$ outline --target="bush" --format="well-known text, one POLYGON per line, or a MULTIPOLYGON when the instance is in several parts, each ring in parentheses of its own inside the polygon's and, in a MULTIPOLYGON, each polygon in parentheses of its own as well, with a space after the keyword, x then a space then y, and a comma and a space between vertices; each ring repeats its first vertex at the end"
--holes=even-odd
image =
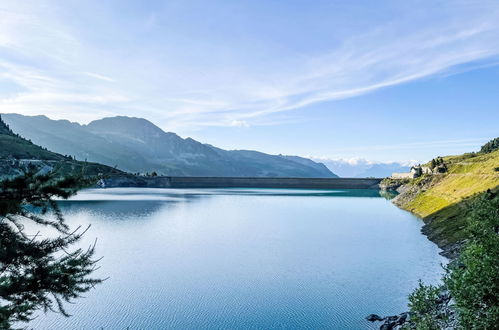
POLYGON ((418 288, 413 291, 409 297, 409 306, 411 314, 410 323, 404 328, 409 329, 414 329, 437 330, 447 327, 450 319, 450 314, 446 304, 441 298, 441 293, 445 289, 441 286, 424 285, 420 280, 418 288))
POLYGON ((499 197, 488 191, 475 201, 469 219, 468 229, 470 241, 462 252, 458 262, 451 266, 444 280, 455 300, 456 309, 458 313, 460 325, 466 329, 492 329, 499 324, 499 237, 498 233, 499 227, 499 197))
POLYGON ((467 235, 469 239, 459 258, 455 260, 447 267, 442 286, 438 287, 420 284, 409 297, 409 306, 412 319, 405 329, 442 329, 446 328, 471 329, 496 329, 499 322, 499 196, 492 192, 488 191, 476 197, 470 205, 469 215, 467 221, 467 235), (450 295, 448 300, 442 297, 442 292, 448 291, 450 295), (448 305, 449 301, 453 302, 448 305))

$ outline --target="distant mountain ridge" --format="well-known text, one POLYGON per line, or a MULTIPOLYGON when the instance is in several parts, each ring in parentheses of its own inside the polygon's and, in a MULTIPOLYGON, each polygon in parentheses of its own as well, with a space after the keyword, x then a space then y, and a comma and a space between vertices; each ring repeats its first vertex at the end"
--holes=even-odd
POLYGON ((72 174, 97 175, 98 174, 108 175, 113 174, 122 175, 124 173, 111 167, 99 164, 77 161, 67 156, 52 152, 33 143, 21 137, 10 129, 4 122, 0 115, 0 178, 11 177, 21 174, 29 165, 33 165, 41 171, 45 172, 53 170, 63 175, 72 174))
POLYGON ((120 169, 132 172, 156 172, 160 175, 179 176, 215 176, 316 177, 330 178, 338 177, 323 164, 302 157, 294 156, 271 155, 251 150, 225 150, 188 138, 184 139, 174 133, 164 131, 146 119, 119 116, 96 120, 85 126, 65 120, 52 120, 44 116, 26 116, 15 114, 3 114, 4 120, 15 132, 37 144, 64 155, 72 155, 81 160, 86 160, 112 166, 116 166, 120 169))
POLYGON ((386 163, 369 161, 364 159, 346 160, 341 159, 337 160, 329 159, 320 159, 330 170, 341 177, 363 178, 372 177, 381 178, 390 176, 394 172, 407 172, 411 169, 412 162, 401 163, 395 162, 386 163))

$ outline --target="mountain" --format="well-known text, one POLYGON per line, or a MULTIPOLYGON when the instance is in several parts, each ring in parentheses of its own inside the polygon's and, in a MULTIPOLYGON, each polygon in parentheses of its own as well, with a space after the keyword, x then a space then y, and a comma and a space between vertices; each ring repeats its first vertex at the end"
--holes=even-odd
POLYGON ((0 116, 0 159, 6 160, 7 159, 20 159, 41 160, 60 161, 64 160, 64 156, 51 152, 36 145, 29 141, 22 138, 13 132, 4 122, 0 116))
POLYGON ((409 172, 411 167, 412 166, 408 166, 398 163, 374 163, 367 166, 369 167, 359 174, 354 177, 372 177, 381 178, 389 176, 395 172, 409 172))
POLYGON ((256 151, 242 150, 225 150, 188 138, 184 139, 174 133, 165 132, 152 123, 144 119, 119 116, 97 120, 86 125, 82 125, 64 120, 52 120, 44 116, 24 116, 16 114, 6 114, 2 117, 14 130, 24 137, 53 151, 66 155, 72 155, 81 160, 87 160, 117 167, 123 170, 133 172, 156 172, 161 175, 178 176, 247 176, 306 177, 338 177, 324 165, 305 158, 294 156, 270 155, 256 151))
POLYGON ((320 161, 324 163, 331 171, 342 177, 364 178, 371 177, 381 178, 390 176, 394 172, 408 172, 412 164, 395 162, 388 163, 374 162, 363 159, 352 159, 348 160, 340 159, 336 160, 328 159, 321 159, 320 161))
POLYGON ((69 157, 49 151, 21 137, 13 132, 0 117, 0 177, 5 177, 14 176, 20 174, 27 165, 31 164, 43 171, 55 170, 64 174, 75 173, 77 172, 92 175, 101 174, 123 174, 122 172, 110 167, 99 164, 77 161, 69 157))

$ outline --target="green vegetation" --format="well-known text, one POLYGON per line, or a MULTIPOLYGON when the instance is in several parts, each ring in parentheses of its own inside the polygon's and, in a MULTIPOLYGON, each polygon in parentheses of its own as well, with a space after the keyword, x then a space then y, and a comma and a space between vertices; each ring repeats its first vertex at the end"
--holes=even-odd
MULTIPOLYGON (((447 167, 447 173, 427 174, 411 180, 405 185, 402 193, 393 200, 397 205, 423 218, 426 224, 424 230, 431 240, 437 243, 440 247, 444 248, 461 243, 466 239, 465 224, 469 209, 469 205, 473 202, 477 195, 488 190, 497 191, 499 184, 499 174, 496 169, 499 165, 499 150, 486 153, 468 153, 463 155, 442 157, 432 160, 436 164, 444 163, 447 167)), ((426 166, 431 166, 431 161, 426 166)))
POLYGON ((13 159, 32 159, 55 160, 61 161, 65 159, 64 156, 54 153, 35 145, 30 141, 24 139, 12 132, 8 126, 4 123, 0 116, 0 159, 12 158, 13 159))
POLYGON ((444 162, 442 158, 441 157, 437 157, 437 158, 431 160, 430 164, 430 168, 433 170, 435 168, 440 165, 444 165, 444 162))
POLYGON ((490 141, 483 146, 482 147, 480 151, 482 153, 489 153, 499 149, 499 137, 490 141))
POLYGON ((402 188, 402 193, 394 199, 397 205, 422 217, 426 223, 423 230, 432 241, 436 242, 450 255, 455 257, 446 269, 446 273, 440 286, 427 286, 420 284, 409 297, 409 306, 411 314, 411 321, 404 325, 404 329, 495 329, 499 323, 499 175, 499 139, 495 139, 482 146, 480 153, 469 153, 456 156, 439 157, 426 164, 430 167, 437 167, 443 164, 447 167, 447 173, 428 174, 412 180, 402 188))
POLYGON ((469 155, 444 157, 444 160, 448 167, 448 172, 444 174, 426 176, 426 180, 431 179, 425 182, 425 176, 421 177, 418 182, 412 184, 422 188, 414 199, 411 199, 401 205, 404 208, 422 217, 427 217, 436 212, 461 201, 466 198, 478 193, 494 188, 499 185, 499 176, 495 169, 499 164, 499 150, 494 152, 486 154, 481 154, 470 158, 469 155))
POLYGON ((94 258, 94 245, 85 250, 79 248, 71 250, 72 246, 79 241, 86 231, 79 228, 72 230, 65 223, 62 213, 53 198, 69 198, 83 185, 87 185, 92 182, 82 177, 67 177, 61 180, 58 174, 36 175, 36 169, 32 168, 23 175, 0 183, 0 329, 10 329, 18 322, 26 322, 33 318, 33 314, 38 310, 49 311, 57 311, 67 316, 63 303, 73 301, 102 281, 91 276, 97 262, 94 258), (52 228, 56 235, 41 235, 35 232, 30 233, 25 230, 25 226, 29 221, 39 226, 52 228))
POLYGON ((497 193, 489 191, 476 196, 470 200, 468 205, 465 229, 468 241, 459 258, 455 260, 448 266, 441 287, 420 285, 409 297, 409 306, 411 314, 411 322, 404 327, 408 329, 442 329, 446 328, 461 329, 496 329, 499 322, 499 197, 497 193))
POLYGON ((418 287, 409 295, 409 307, 411 315, 411 320, 409 324, 405 325, 404 329, 433 330, 448 328, 450 324, 450 312, 447 305, 448 301, 447 299, 442 299, 443 286, 424 285, 421 281, 418 287))

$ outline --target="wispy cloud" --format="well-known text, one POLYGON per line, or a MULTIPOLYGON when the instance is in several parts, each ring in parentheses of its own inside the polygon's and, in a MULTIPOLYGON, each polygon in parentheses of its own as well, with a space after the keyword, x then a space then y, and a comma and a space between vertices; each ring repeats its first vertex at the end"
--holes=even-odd
POLYGON ((475 148, 482 145, 486 142, 490 140, 490 137, 486 138, 477 138, 463 139, 449 140, 427 141, 423 141, 411 143, 395 143, 383 145, 372 145, 368 144, 358 147, 350 147, 347 149, 342 149, 340 148, 332 150, 332 152, 351 151, 383 150, 420 149, 435 148, 464 147, 473 147, 475 148))
MULTIPOLYGON (((322 37, 321 46, 309 51, 288 51, 293 45, 276 35, 273 42, 252 43, 252 32, 241 33, 241 40, 223 39, 201 32, 189 35, 186 26, 167 25, 175 13, 164 11, 120 18, 112 8, 99 8, 101 17, 94 27, 86 21, 93 17, 93 6, 100 6, 99 2, 92 2, 78 13, 72 8, 43 1, 6 1, 0 5, 0 78, 23 88, 0 98, 0 111, 33 114, 42 112, 53 117, 67 117, 74 120, 87 121, 104 115, 140 113, 171 129, 178 127, 267 125, 274 114, 308 106, 315 103, 354 97, 380 89, 439 74, 448 74, 461 65, 480 62, 496 63, 499 54, 499 6, 494 2, 440 2, 429 12, 417 7, 419 3, 405 2, 398 8, 403 14, 385 20, 373 19, 368 29, 349 28, 347 32, 339 33, 334 25, 321 27, 331 30, 331 37, 322 37), (81 14, 81 20, 69 19, 75 14, 81 14)), ((312 30, 306 37, 314 38, 321 31, 312 30)))
POLYGON ((112 82, 115 80, 111 78, 104 75, 99 74, 90 72, 84 72, 83 74, 87 75, 88 76, 96 79, 105 81, 112 82))

